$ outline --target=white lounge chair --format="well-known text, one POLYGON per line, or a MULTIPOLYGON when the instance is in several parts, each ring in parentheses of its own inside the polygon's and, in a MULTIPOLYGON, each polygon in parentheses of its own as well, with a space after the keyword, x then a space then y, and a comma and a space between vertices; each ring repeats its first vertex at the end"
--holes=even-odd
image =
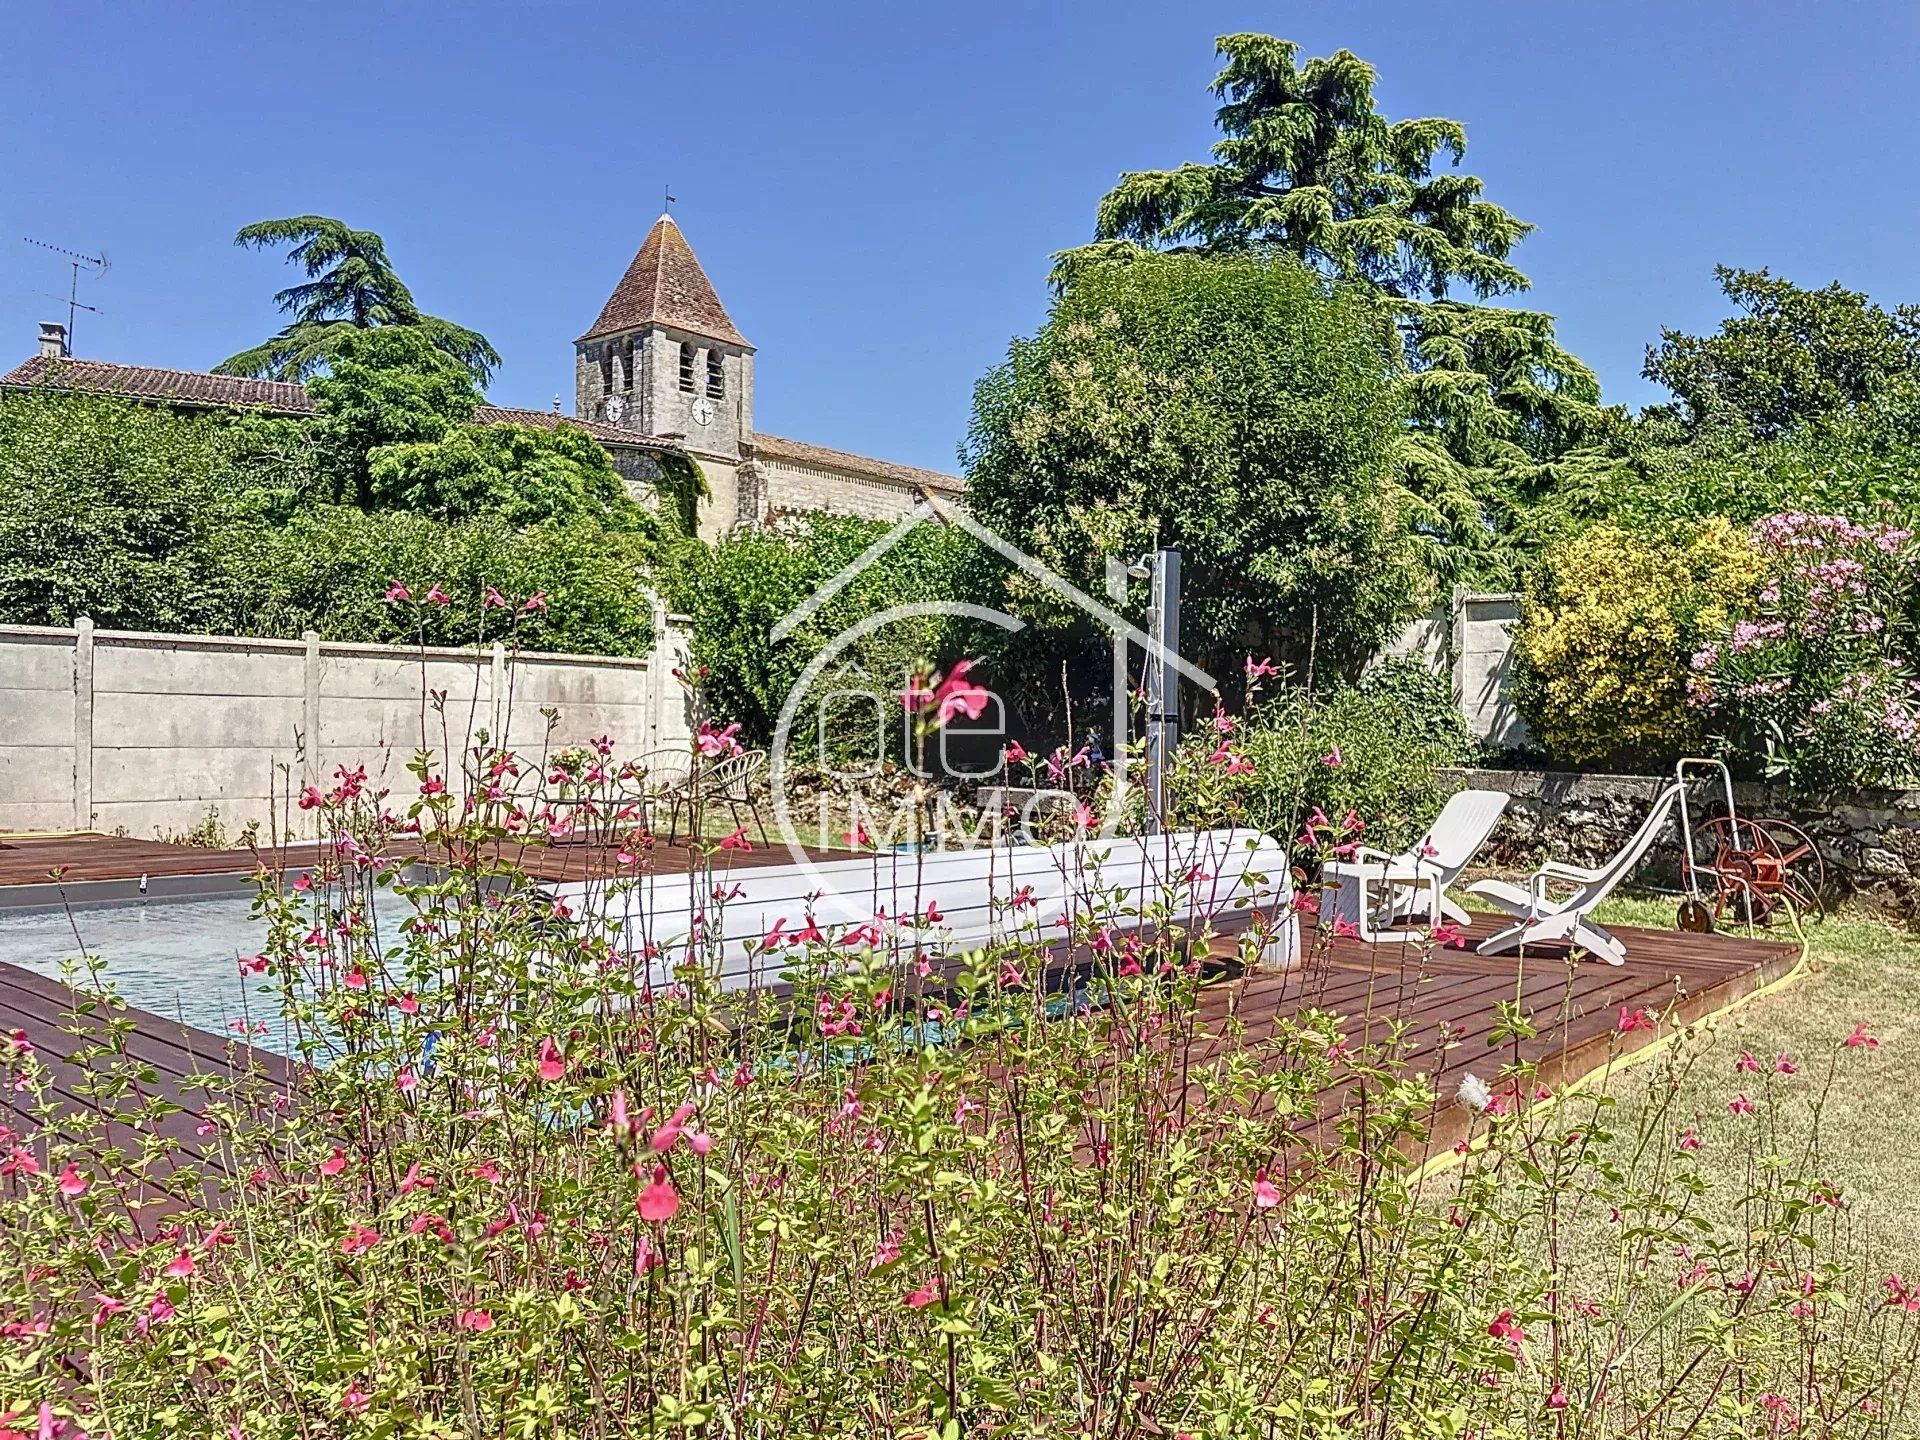
MULTIPOLYGON (((1488 790, 1464 790, 1452 795, 1421 840, 1409 852, 1393 854, 1362 846, 1355 857, 1362 862, 1382 864, 1389 874, 1415 873, 1434 882, 1442 915, 1459 925, 1470 921, 1468 913, 1445 893, 1480 850, 1511 799, 1507 793, 1488 790)), ((1407 885, 1394 891, 1380 920, 1388 926, 1410 917, 1415 907, 1425 909, 1421 890, 1407 885)))
POLYGON ((1526 886, 1491 879, 1469 885, 1469 893, 1486 899, 1515 918, 1513 923, 1478 945, 1480 954, 1492 954, 1526 945, 1566 941, 1615 966, 1624 962, 1626 950, 1623 942, 1587 916, 1643 859, 1670 816, 1681 791, 1677 784, 1668 786, 1658 797, 1646 819, 1618 853, 1601 867, 1589 869, 1549 860, 1534 871, 1526 886), (1571 894, 1557 900, 1548 897, 1548 887, 1556 883, 1574 887, 1571 894))

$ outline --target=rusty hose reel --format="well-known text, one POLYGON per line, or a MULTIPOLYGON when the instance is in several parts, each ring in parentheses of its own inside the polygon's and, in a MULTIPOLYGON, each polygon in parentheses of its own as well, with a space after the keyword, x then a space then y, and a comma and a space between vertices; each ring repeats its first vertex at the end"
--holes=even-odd
POLYGON ((1703 934, 1729 921, 1749 927, 1767 924, 1783 902, 1803 914, 1825 914, 1826 874, 1817 846, 1804 830, 1783 818, 1741 818, 1735 803, 1730 773, 1723 761, 1689 756, 1676 763, 1675 778, 1681 781, 1682 877, 1685 893, 1676 917, 1680 929, 1703 934), (1727 813, 1694 827, 1684 784, 1689 766, 1717 770, 1724 785, 1727 813))

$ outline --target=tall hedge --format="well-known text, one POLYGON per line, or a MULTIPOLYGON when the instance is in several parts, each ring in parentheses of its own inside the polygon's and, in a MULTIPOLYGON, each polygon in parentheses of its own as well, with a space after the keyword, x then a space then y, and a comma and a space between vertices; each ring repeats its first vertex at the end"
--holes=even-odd
POLYGON ((218 414, 192 414, 110 397, 47 391, 0 396, 0 623, 68 625, 84 613, 106 628, 296 637, 310 628, 334 640, 404 641, 416 638, 411 618, 380 599, 391 581, 443 586, 458 603, 429 613, 430 642, 456 644, 516 631, 524 645, 583 653, 640 654, 651 644, 652 523, 629 501, 602 520, 584 517, 524 527, 494 511, 448 521, 400 510, 374 512, 313 501, 312 432, 304 422, 218 414), (479 611, 487 584, 520 598, 544 590, 549 607, 522 615, 479 611))

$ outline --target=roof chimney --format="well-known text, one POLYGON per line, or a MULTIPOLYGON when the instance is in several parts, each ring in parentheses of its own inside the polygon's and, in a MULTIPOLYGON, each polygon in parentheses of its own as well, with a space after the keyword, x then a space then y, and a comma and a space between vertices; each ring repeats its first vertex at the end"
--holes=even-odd
POLYGON ((41 356, 48 359, 59 359, 68 358, 69 354, 67 326, 57 322, 41 322, 40 327, 39 347, 41 356))

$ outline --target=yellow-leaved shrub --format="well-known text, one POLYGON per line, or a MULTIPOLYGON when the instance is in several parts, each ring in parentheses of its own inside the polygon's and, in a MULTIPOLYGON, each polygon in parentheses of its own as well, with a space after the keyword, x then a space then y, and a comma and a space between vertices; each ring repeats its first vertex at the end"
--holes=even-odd
POLYGON ((1662 767, 1703 744, 1699 715, 1687 705, 1688 660, 1702 635, 1720 633, 1731 614, 1746 606, 1759 588, 1762 562, 1743 531, 1723 518, 1715 517, 1662 536, 1599 524, 1549 549, 1528 575, 1515 642, 1514 698, 1536 742, 1551 758, 1575 765, 1635 770, 1662 767))

